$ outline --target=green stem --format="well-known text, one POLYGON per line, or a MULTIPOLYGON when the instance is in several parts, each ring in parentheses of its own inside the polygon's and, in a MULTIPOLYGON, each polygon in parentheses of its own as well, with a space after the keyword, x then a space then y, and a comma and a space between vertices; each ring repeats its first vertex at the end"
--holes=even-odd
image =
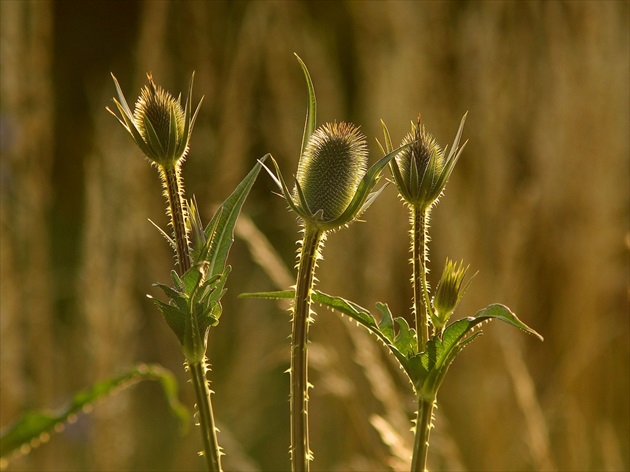
POLYGON ((190 269, 190 254, 188 234, 185 223, 185 211, 183 195, 183 188, 180 178, 180 169, 178 164, 172 167, 160 167, 165 193, 168 200, 170 217, 174 235, 176 250, 176 254, 182 275, 190 269))
MULTIPOLYGON (((412 207, 411 211, 412 233, 413 297, 413 301, 418 341, 418 352, 424 352, 429 338, 429 314, 430 304, 429 285, 427 279, 428 244, 429 240, 428 233, 429 209, 423 209, 412 207)), ((429 401, 419 396, 416 423, 416 428, 411 468, 411 472, 425 472, 429 446, 429 438, 434 400, 429 401)))
POLYGON ((412 277, 413 289, 413 305, 418 341, 418 352, 423 352, 428 340, 428 319, 429 315, 428 310, 430 305, 429 296, 429 289, 426 276, 427 272, 426 264, 428 249, 428 236, 427 231, 429 214, 429 210, 422 210, 413 206, 411 210, 412 236, 412 265, 413 273, 412 277))
MULTIPOLYGON (((211 394, 206 376, 205 360, 200 362, 188 362, 194 387, 204 450, 203 454, 206 459, 208 470, 212 472, 221 472, 220 449, 217 439, 211 400, 211 394)), ((174 234, 176 254, 182 276, 190 269, 191 265, 189 240, 185 218, 184 195, 180 174, 180 166, 177 164, 171 167, 160 167, 164 190, 168 200, 170 216, 174 234)))
POLYGON ((304 230, 304 235, 299 259, 292 325, 291 352, 291 384, 290 401, 291 423, 291 471, 296 472, 308 472, 311 454, 309 447, 308 412, 308 354, 307 350, 308 336, 308 328, 310 321, 311 293, 313 287, 318 249, 324 233, 320 230, 307 225, 304 230))
POLYGON ((428 454, 429 444, 429 438, 431 426, 432 413, 434 405, 434 401, 429 401, 420 397, 418 404, 418 408, 413 453, 411 468, 411 472, 425 472, 428 454))
POLYGON ((197 406, 199 417, 199 423, 201 428, 204 454, 209 472, 222 472, 220 457, 221 453, 217 438, 211 401, 210 396, 211 394, 206 377, 206 371, 205 362, 189 363, 191 375, 197 401, 197 406))

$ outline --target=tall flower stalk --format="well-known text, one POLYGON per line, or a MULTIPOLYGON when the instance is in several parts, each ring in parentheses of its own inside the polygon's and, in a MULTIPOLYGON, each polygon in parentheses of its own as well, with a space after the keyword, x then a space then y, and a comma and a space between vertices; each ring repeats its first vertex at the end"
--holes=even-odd
MULTIPOLYGON (((440 197, 465 145, 459 146, 466 115, 464 115, 453 144, 448 154, 441 148, 432 135, 427 132, 420 118, 412 126, 411 132, 403 139, 403 144, 410 144, 389 163, 400 197, 410 211, 412 267, 413 307, 417 338, 417 353, 425 352, 430 333, 429 328, 434 315, 427 275, 429 271, 428 266, 429 221, 431 210, 440 197)), ((433 394, 426 397, 417 391, 418 407, 416 421, 416 429, 411 470, 424 472, 426 465, 432 417, 435 399, 433 394)), ((383 124, 386 149, 390 153, 393 147, 387 127, 383 124)))
POLYGON ((291 415, 291 444, 290 448, 291 470, 295 472, 308 471, 313 458, 309 442, 308 413, 308 331, 313 319, 311 307, 317 262, 327 235, 346 226, 361 215, 381 191, 372 192, 381 176, 381 171, 393 157, 394 153, 384 157, 367 170, 368 155, 366 138, 355 125, 347 123, 328 123, 316 129, 316 99, 311 79, 305 64, 297 57, 306 78, 309 95, 309 104, 302 142, 302 149, 293 191, 289 190, 275 161, 275 174, 269 171, 289 206, 298 216, 303 234, 298 252, 297 275, 292 312, 290 409, 291 415))
MULTIPOLYGON (((117 80, 113 76, 118 96, 114 101, 120 116, 109 110, 117 118, 152 164, 157 167, 167 201, 167 211, 172 229, 172 240, 165 234, 174 249, 179 267, 177 279, 181 280, 191 273, 191 244, 189 235, 188 208, 185 198, 181 168, 189 149, 189 141, 201 103, 201 100, 192 113, 192 78, 189 88, 186 102, 183 109, 180 101, 154 83, 152 76, 148 74, 148 85, 143 88, 132 113, 117 80)), ((182 315, 190 320, 185 320, 185 325, 193 329, 182 328, 181 333, 176 332, 180 338, 197 400, 198 417, 202 435, 203 453, 209 470, 213 472, 221 471, 221 452, 217 438, 211 400, 211 392, 207 378, 208 367, 205 355, 207 335, 207 329, 203 331, 192 313, 182 315)), ((209 311, 216 311, 216 302, 214 305, 207 299, 209 311)), ((201 273, 201 278, 206 279, 203 266, 196 271, 201 273)), ((169 309, 159 305, 163 312, 169 309)), ((172 329, 175 322, 170 322, 172 329)))

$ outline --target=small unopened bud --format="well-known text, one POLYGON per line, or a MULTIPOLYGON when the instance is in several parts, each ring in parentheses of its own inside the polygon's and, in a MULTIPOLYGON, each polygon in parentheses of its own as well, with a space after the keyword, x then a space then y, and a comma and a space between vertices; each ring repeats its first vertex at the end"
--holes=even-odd
POLYGON ((154 163, 163 168, 174 168, 177 163, 187 155, 189 148, 189 142, 192 131, 201 102, 197 106, 193 114, 190 107, 192 98, 192 79, 189 87, 185 106, 182 108, 181 99, 175 97, 154 83, 151 74, 147 74, 149 84, 143 88, 132 112, 116 79, 112 76, 116 86, 118 98, 113 100, 121 116, 108 109, 120 122, 130 134, 134 141, 146 156, 154 163))
POLYGON ((433 302, 434 313, 432 315, 432 322, 437 332, 440 333, 456 308, 468 285, 463 286, 463 281, 469 266, 464 267, 463 262, 457 263, 447 259, 433 302))
MULTIPOLYGON (((412 125, 412 131, 403 139, 402 146, 408 145, 390 163, 395 182, 401 196, 408 205, 420 210, 425 210, 429 208, 435 203, 442 193, 465 144, 459 147, 459 143, 466 115, 464 115, 452 147, 447 155, 431 134, 427 132, 419 117, 417 123, 412 125)), ((386 134, 388 140, 390 135, 386 134)))
POLYGON ((395 181, 402 195, 410 204, 422 207, 428 207, 439 195, 442 189, 435 188, 434 184, 444 167, 444 155, 443 151, 432 135, 426 131, 425 127, 418 118, 417 124, 412 127, 412 131, 402 140, 402 145, 413 143, 409 147, 403 150, 395 159, 401 174, 395 181))
POLYGON ((301 191, 310 213, 320 222, 330 222, 338 218, 348 208, 367 169, 368 157, 367 142, 365 137, 355 125, 343 122, 324 125, 313 132, 309 139, 298 165, 294 198, 296 202, 301 201, 297 192, 301 191))
POLYGON ((152 76, 148 74, 149 84, 142 89, 134 110, 134 118, 137 128, 144 140, 150 147, 153 155, 146 156, 157 163, 174 162, 185 156, 188 150, 188 145, 183 146, 184 153, 180 154, 182 141, 189 137, 184 136, 185 124, 185 114, 180 102, 169 93, 153 82, 152 76))

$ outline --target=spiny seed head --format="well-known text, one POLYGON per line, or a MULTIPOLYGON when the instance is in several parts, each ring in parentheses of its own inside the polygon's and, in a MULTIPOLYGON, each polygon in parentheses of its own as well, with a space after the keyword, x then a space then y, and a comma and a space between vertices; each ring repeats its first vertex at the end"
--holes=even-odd
POLYGON ((143 88, 132 112, 126 100, 117 79, 112 75, 117 91, 118 99, 113 99, 120 116, 108 108, 111 114, 115 116, 131 136, 134 141, 151 162, 161 167, 172 168, 185 157, 189 149, 189 141, 201 103, 201 100, 193 113, 191 108, 193 79, 191 79, 184 108, 182 107, 180 98, 175 99, 172 95, 154 83, 151 74, 147 74, 149 84, 143 88))
POLYGON ((409 143, 414 143, 403 151, 395 158, 400 168, 402 176, 408 181, 411 177, 411 161, 413 160, 421 175, 432 163, 438 172, 443 168, 444 162, 444 155, 442 149, 431 134, 427 132, 425 127, 418 117, 418 123, 412 126, 412 131, 406 135, 401 144, 403 146, 409 143))
POLYGON ((399 172, 394 172, 394 179, 401 195, 406 202, 413 206, 427 208, 438 198, 443 188, 438 184, 445 167, 445 161, 444 152, 431 134, 427 132, 419 117, 417 123, 412 125, 412 131, 406 135, 402 142, 401 146, 411 143, 411 145, 400 152, 395 159, 395 164, 399 172))
POLYGON ((172 134, 171 126, 175 128, 174 137, 176 141, 175 150, 179 149, 181 140, 188 138, 184 136, 185 126, 185 114, 179 99, 175 99, 172 95, 159 86, 155 85, 152 76, 148 74, 149 84, 142 89, 134 110, 134 120, 137 128, 145 142, 150 142, 157 138, 152 147, 154 154, 148 157, 158 163, 172 160, 176 161, 185 156, 188 150, 188 146, 184 147, 184 155, 170 155, 168 151, 172 134))
POLYGON ((293 193, 294 201, 299 202, 298 189, 298 184, 308 205, 308 209, 312 215, 320 215, 319 221, 328 222, 334 220, 344 213, 352 200, 367 169, 368 157, 367 141, 365 137, 355 125, 349 123, 341 122, 324 125, 313 132, 309 139, 298 165, 296 188, 293 193))

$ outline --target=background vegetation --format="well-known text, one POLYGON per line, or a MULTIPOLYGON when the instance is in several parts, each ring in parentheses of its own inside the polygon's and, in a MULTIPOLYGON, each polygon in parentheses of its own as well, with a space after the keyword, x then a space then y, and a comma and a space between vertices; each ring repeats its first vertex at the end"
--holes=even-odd
MULTIPOLYGON (((626 470, 630 467, 628 286, 629 56, 628 2, 617 1, 563 2, 249 1, 1 1, 1 13, 1 298, 1 427, 29 408, 60 407, 71 393, 139 361, 161 362, 180 377, 184 402, 193 404, 177 341, 145 295, 155 281, 166 282, 174 257, 147 219, 166 224, 158 179, 118 124, 105 110, 115 92, 109 73, 116 73, 128 97, 136 97, 148 71, 171 92, 185 91, 191 72, 196 69, 195 100, 205 95, 184 172, 189 196, 195 194, 207 218, 261 155, 270 151, 289 174, 296 169, 306 102, 305 84, 293 52, 300 54, 311 71, 320 103, 319 121, 352 120, 370 137, 373 161, 379 154, 375 141, 383 118, 398 141, 419 112, 442 145, 451 142, 462 114, 470 111, 464 135, 470 140, 433 220, 432 275, 437 278, 446 255, 469 262, 479 273, 458 311, 462 317, 492 302, 503 302, 547 339, 543 343, 495 323, 455 364, 442 389, 429 462, 433 470, 626 470)), ((298 226, 263 174, 248 201, 231 258, 232 269, 221 322, 210 337, 214 402, 227 471, 284 470, 288 467, 288 314, 272 302, 235 299, 240 292, 284 288, 291 285, 298 226)), ((411 448, 412 391, 380 345, 349 322, 321 309, 312 333, 311 443, 316 455, 315 470, 405 470, 411 448)), ((100 403, 47 445, 11 463, 8 470, 201 470, 199 435, 192 427, 182 436, 157 384, 141 384, 100 403)), ((378 300, 387 301, 396 314, 410 313, 407 217, 391 186, 359 223, 329 239, 319 275, 321 288, 371 306, 378 300)))

